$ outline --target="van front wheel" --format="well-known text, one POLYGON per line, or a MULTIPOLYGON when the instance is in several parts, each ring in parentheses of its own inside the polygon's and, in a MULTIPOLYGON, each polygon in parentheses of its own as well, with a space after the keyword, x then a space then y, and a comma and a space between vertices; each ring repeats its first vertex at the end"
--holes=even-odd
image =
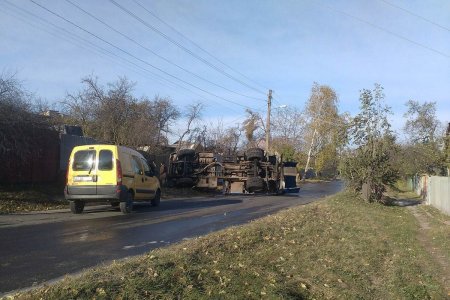
POLYGON ((133 197, 134 199, 132 192, 128 192, 126 201, 122 202, 121 201, 119 205, 120 207, 120 211, 125 214, 131 213, 132 212, 133 204, 133 197))
POLYGON ((83 201, 77 200, 73 200, 75 201, 70 201, 70 209, 72 213, 77 214, 81 214, 83 212, 85 204, 83 201))

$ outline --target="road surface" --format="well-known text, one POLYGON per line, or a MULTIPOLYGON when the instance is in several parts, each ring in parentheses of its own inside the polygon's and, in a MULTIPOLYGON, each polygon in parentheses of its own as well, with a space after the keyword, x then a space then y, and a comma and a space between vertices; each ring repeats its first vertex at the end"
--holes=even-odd
POLYGON ((242 224, 285 208, 306 204, 341 190, 342 182, 335 181, 326 183, 304 184, 299 194, 278 196, 256 195, 234 195, 162 200, 160 207, 155 208, 147 204, 136 204, 132 214, 125 215, 107 205, 86 207, 82 215, 74 215, 67 210, 8 215, 0 215, 0 295, 18 289, 26 288, 35 285, 109 261, 139 254, 183 240, 202 235, 234 225, 242 224))

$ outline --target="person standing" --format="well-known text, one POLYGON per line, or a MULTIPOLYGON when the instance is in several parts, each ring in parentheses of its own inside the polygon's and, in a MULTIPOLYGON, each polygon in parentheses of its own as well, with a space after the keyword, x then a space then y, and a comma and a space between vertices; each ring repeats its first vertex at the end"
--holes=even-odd
POLYGON ((159 178, 161 186, 165 186, 166 185, 167 175, 167 168, 165 164, 163 163, 161 163, 160 167, 159 178))

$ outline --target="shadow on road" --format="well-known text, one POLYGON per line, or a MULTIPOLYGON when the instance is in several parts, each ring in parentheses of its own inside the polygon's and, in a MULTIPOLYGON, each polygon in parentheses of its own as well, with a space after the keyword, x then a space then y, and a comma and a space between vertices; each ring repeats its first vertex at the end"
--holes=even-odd
MULTIPOLYGON (((215 199, 211 200, 195 199, 187 199, 183 200, 171 200, 161 201, 160 206, 156 207, 151 206, 150 202, 135 202, 133 206, 133 213, 144 213, 156 211, 165 211, 181 209, 188 209, 203 208, 212 207, 235 204, 241 203, 244 201, 237 199, 215 199)), ((84 214, 89 214, 102 212, 107 211, 115 211, 119 212, 119 208, 105 205, 103 206, 93 207, 88 210, 85 210, 84 214)))
POLYGON ((159 207, 153 207, 147 203, 135 203, 133 210, 136 212, 162 211, 181 209, 199 208, 203 208, 219 206, 235 204, 242 203, 242 200, 236 199, 215 199, 211 200, 191 199, 187 199, 185 200, 174 200, 162 201, 159 207))

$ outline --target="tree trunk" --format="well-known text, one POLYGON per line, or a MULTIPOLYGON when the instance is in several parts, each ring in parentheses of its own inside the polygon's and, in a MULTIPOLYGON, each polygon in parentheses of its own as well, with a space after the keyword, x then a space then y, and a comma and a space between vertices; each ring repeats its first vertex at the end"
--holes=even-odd
POLYGON ((307 180, 306 179, 306 174, 309 168, 312 152, 312 150, 314 143, 315 136, 317 132, 316 128, 313 133, 313 135, 311 141, 310 148, 308 154, 307 162, 305 168, 305 173, 303 177, 303 181, 307 180))

